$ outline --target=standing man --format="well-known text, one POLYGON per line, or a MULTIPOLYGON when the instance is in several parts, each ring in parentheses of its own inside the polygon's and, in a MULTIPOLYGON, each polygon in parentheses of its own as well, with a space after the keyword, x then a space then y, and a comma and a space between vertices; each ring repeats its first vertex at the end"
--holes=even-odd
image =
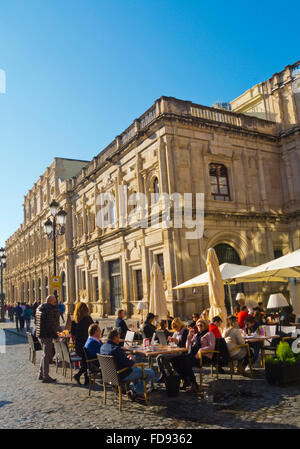
POLYGON ((16 327, 18 332, 19 332, 21 325, 21 318, 22 312, 23 312, 19 302, 18 301, 17 305, 14 310, 15 315, 16 319, 16 327))
POLYGON ((43 381, 43 383, 51 383, 56 382, 56 379, 51 378, 49 375, 49 364, 51 361, 53 356, 52 339, 56 339, 58 338, 57 334, 58 330, 57 323, 57 312, 56 314, 57 302, 55 296, 51 295, 46 298, 46 303, 42 304, 37 308, 36 313, 36 335, 39 339, 43 351, 41 361, 40 367, 40 371, 38 379, 43 381))
POLYGON ((23 331, 24 329, 24 322, 25 324, 24 317, 25 303, 23 303, 25 302, 21 303, 20 307, 22 311, 20 317, 20 330, 23 331))

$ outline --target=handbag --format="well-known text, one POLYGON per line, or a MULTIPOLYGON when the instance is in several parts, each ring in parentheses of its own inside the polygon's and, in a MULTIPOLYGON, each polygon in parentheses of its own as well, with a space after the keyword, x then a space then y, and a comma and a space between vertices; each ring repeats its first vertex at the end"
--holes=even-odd
POLYGON ((166 375, 165 379, 165 383, 167 395, 169 397, 176 397, 179 395, 180 383, 180 378, 178 375, 172 374, 168 374, 170 375, 166 375))

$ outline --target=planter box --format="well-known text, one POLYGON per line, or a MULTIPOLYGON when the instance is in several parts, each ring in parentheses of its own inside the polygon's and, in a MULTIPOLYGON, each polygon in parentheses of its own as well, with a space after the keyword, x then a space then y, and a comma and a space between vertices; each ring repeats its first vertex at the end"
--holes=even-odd
POLYGON ((298 362, 294 364, 288 364, 280 362, 281 363, 274 363, 266 362, 265 371, 266 380, 270 385, 274 385, 283 387, 293 385, 300 385, 300 363, 298 362))

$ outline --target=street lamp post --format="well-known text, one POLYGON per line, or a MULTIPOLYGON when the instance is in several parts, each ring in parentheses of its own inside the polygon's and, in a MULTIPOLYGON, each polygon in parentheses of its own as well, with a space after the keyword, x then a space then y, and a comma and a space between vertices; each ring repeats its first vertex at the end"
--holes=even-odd
MULTIPOLYGON (((61 208, 57 202, 53 200, 50 205, 50 209, 51 217, 47 219, 44 225, 45 232, 48 238, 53 241, 53 275, 56 276, 57 274, 56 265, 57 267, 56 258, 56 240, 58 235, 62 235, 65 233, 65 229, 66 219, 67 213, 61 208), (52 216, 52 221, 50 220, 52 216)), ((57 292, 55 289, 54 294, 57 299, 57 292)))
POLYGON ((0 272, 1 278, 0 282, 1 296, 1 313, 0 322, 5 322, 5 306, 3 288, 3 271, 6 266, 6 257, 5 250, 4 248, 0 248, 0 272))

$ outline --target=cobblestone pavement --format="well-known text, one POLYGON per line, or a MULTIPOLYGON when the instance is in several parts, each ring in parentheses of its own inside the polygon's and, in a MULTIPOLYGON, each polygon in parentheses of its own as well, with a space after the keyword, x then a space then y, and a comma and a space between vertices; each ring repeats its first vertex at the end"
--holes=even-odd
POLYGON ((11 331, 12 324, 8 323, 1 332, 6 341, 6 353, 0 353, 0 429, 13 428, 98 428, 109 429, 113 428, 136 429, 178 429, 206 428, 215 429, 242 428, 264 429, 287 428, 300 428, 300 394, 299 387, 282 388, 270 386, 265 382, 262 369, 257 369, 254 380, 236 375, 231 382, 229 374, 221 375, 219 382, 206 371, 204 393, 196 395, 183 392, 176 398, 167 398, 162 387, 150 394, 150 402, 149 406, 130 402, 124 395, 123 412, 119 413, 117 400, 113 392, 108 392, 108 402, 106 407, 103 403, 103 393, 99 385, 89 398, 87 388, 70 381, 70 377, 63 378, 60 368, 57 376, 53 365, 50 374, 58 379, 57 384, 44 384, 37 380, 39 362, 41 352, 37 352, 37 362, 34 366, 28 359, 29 353, 26 338, 11 331))

